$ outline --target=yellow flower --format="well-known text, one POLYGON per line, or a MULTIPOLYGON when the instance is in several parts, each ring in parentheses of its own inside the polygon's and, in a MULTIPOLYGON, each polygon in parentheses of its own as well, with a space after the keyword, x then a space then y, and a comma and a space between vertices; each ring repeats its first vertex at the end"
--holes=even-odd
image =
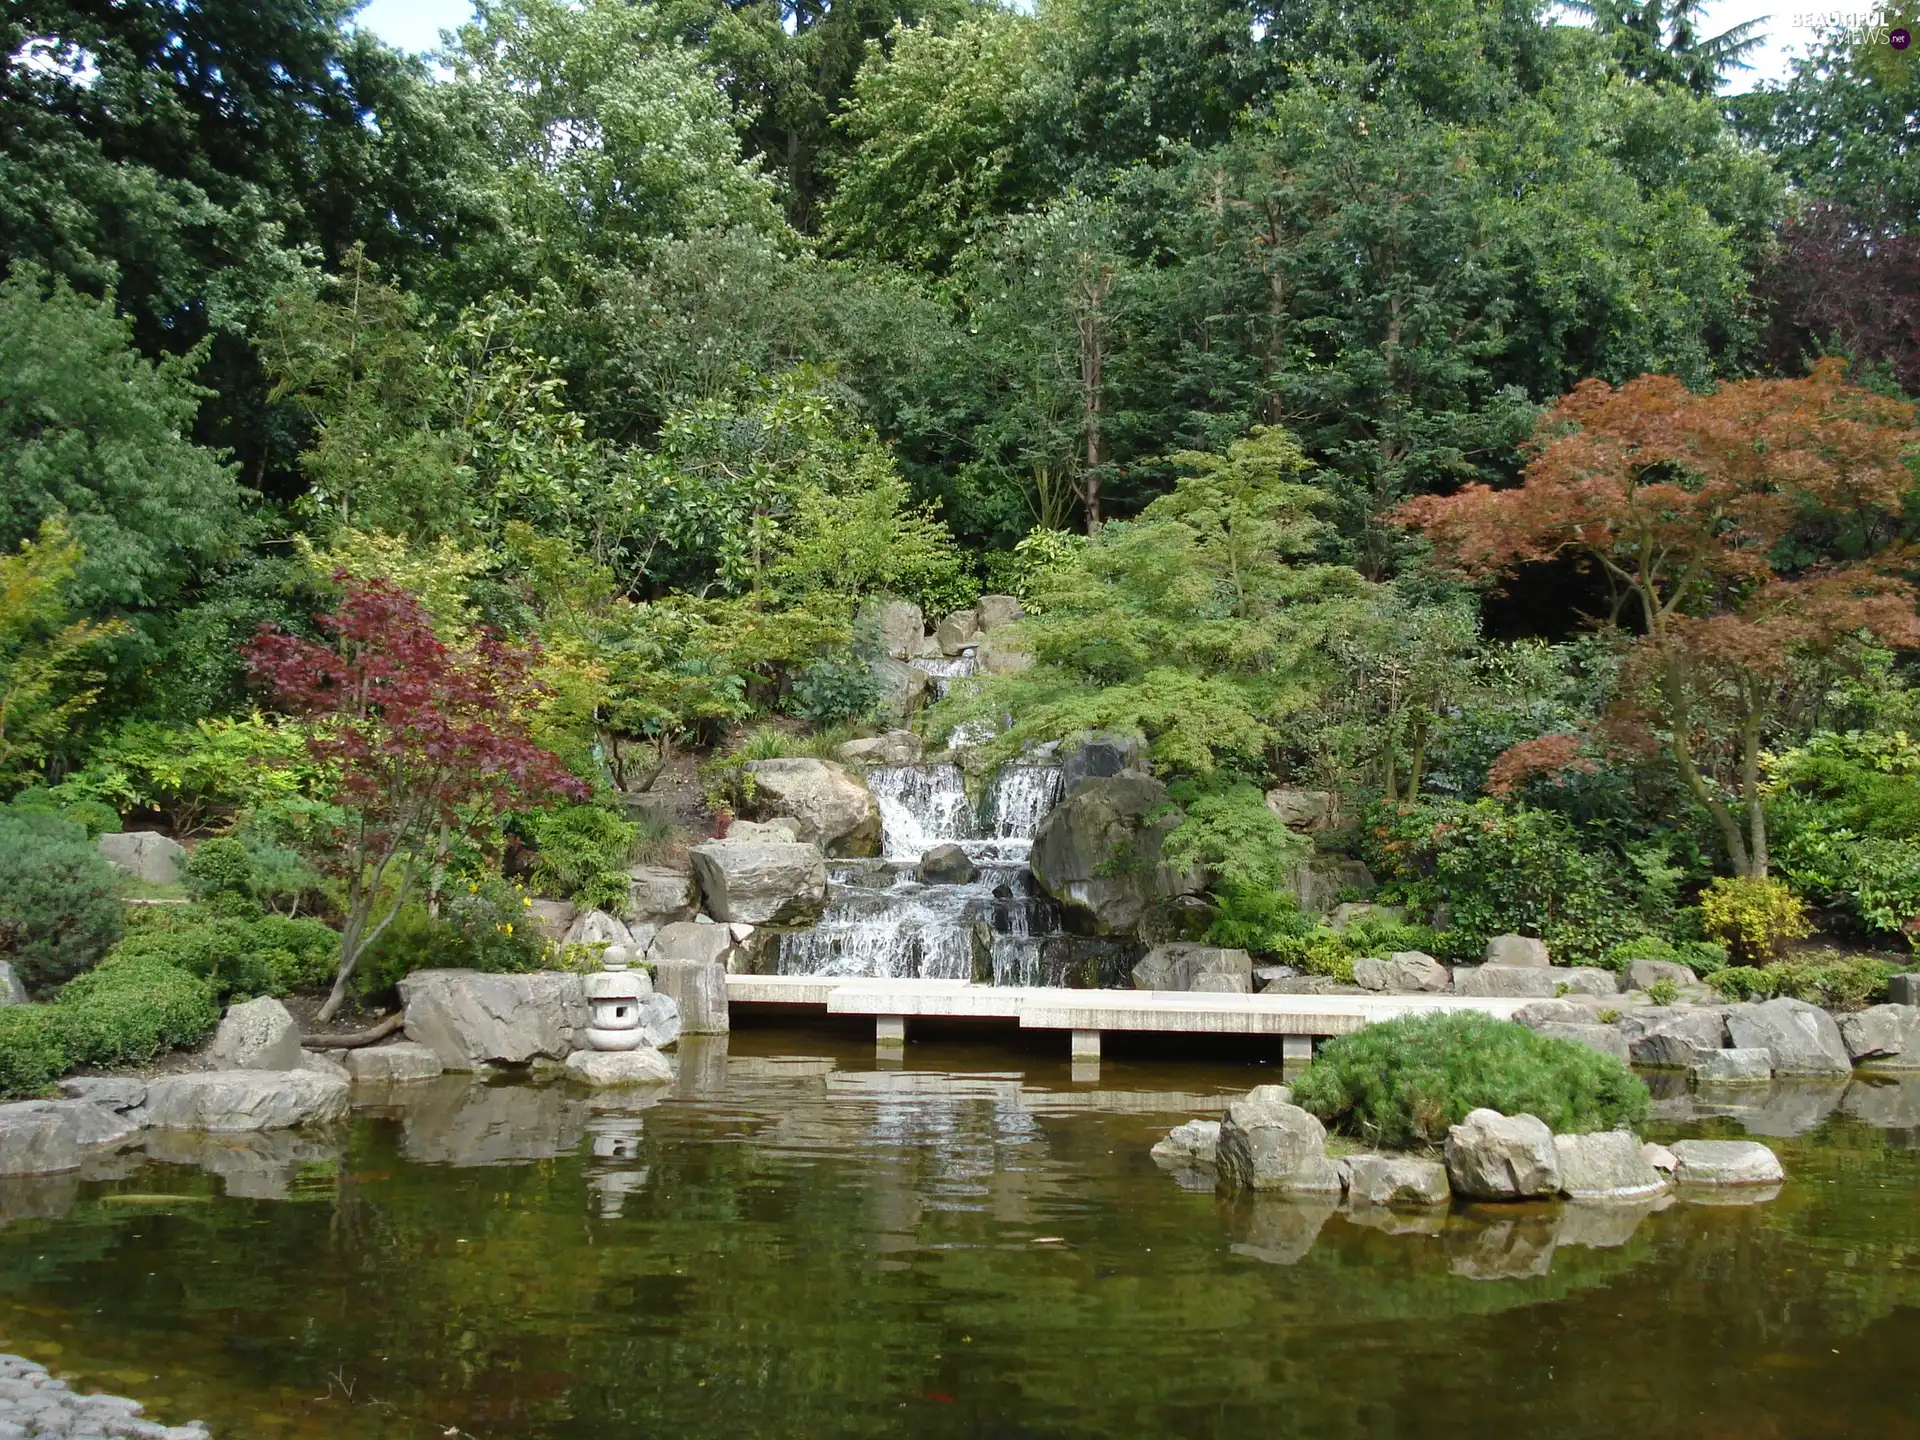
POLYGON ((530 908, 532 902, 530 897, 523 896, 523 906, 530 908))
POLYGON ((513 931, 513 927, 510 921, 503 926, 505 934, 511 935, 513 931))

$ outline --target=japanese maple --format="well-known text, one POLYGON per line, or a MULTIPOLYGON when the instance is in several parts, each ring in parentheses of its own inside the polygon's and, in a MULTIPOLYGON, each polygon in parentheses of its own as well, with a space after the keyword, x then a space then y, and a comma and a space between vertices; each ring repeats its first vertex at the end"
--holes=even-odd
POLYGON ((536 654, 484 632, 460 652, 438 639, 422 602, 388 581, 349 582, 343 572, 334 578, 347 587, 338 608, 318 621, 330 639, 321 643, 264 628, 248 646, 248 663, 286 711, 315 721, 309 743, 314 759, 336 778, 332 796, 344 814, 322 859, 346 884, 340 963, 331 992, 317 1018, 323 1024, 342 1007, 360 958, 392 921, 453 835, 483 836, 505 809, 544 805, 557 796, 584 797, 585 787, 528 736, 526 716, 540 692, 529 676, 536 654))
POLYGON ((1760 759, 1763 743, 1797 682, 1845 659, 1867 636, 1895 646, 1920 644, 1914 588, 1896 572, 1911 557, 1895 542, 1899 509, 1915 480, 1905 461, 1920 441, 1912 405, 1842 383, 1840 362, 1828 361, 1803 380, 1733 382, 1697 395, 1673 377, 1645 375, 1617 388, 1595 379, 1584 382, 1542 417, 1522 485, 1504 490, 1477 484, 1449 497, 1422 497, 1399 507, 1398 519, 1422 530, 1467 574, 1489 577, 1569 552, 1583 553, 1603 569, 1638 629, 1614 723, 1668 749, 1681 781, 1717 825, 1736 874, 1764 877, 1768 864, 1760 759), (1848 558, 1804 559, 1816 546, 1848 558))

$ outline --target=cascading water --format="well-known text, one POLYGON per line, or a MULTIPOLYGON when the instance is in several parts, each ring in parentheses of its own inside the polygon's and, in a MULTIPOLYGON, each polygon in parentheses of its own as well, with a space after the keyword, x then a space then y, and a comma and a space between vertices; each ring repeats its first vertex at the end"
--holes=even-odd
POLYGON ((977 809, 968 801, 959 769, 949 764, 876 767, 866 778, 883 814, 882 859, 837 862, 831 872, 827 910, 816 927, 783 936, 779 958, 780 973, 908 978, 974 979, 1003 984, 1033 984, 1040 975, 1042 945, 1060 931, 1058 910, 1038 889, 1026 864, 1038 826, 1061 792, 1060 770, 1052 765, 1016 764, 1004 767, 977 809), (965 884, 921 884, 915 873, 921 857, 937 845, 960 844, 976 867, 976 878, 965 884))

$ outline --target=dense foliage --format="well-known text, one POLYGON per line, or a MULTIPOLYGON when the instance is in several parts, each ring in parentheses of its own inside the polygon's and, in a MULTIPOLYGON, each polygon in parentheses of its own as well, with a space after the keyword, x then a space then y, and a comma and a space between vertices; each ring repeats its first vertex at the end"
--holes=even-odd
POLYGON ((11 806, 0 808, 0 954, 31 992, 49 989, 94 965, 120 935, 123 927, 120 878, 94 848, 82 826, 58 815, 11 806))

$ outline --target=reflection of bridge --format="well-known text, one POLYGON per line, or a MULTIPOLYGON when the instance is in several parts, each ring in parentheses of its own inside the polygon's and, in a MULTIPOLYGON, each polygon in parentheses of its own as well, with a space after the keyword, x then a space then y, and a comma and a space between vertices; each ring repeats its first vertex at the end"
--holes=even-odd
POLYGON ((997 1022, 1025 1029, 1071 1032, 1071 1054, 1076 1061, 1098 1062, 1102 1032, 1279 1037, 1284 1059, 1309 1059, 1314 1039, 1349 1033, 1381 1020, 1435 1012, 1475 1010, 1506 1019, 1528 1001, 1445 995, 1249 994, 1049 988, 975 985, 967 981, 738 975, 727 977, 729 1005, 745 1014, 816 1014, 874 1017, 877 1044, 882 1051, 903 1046, 909 1023, 915 1020, 997 1022))

